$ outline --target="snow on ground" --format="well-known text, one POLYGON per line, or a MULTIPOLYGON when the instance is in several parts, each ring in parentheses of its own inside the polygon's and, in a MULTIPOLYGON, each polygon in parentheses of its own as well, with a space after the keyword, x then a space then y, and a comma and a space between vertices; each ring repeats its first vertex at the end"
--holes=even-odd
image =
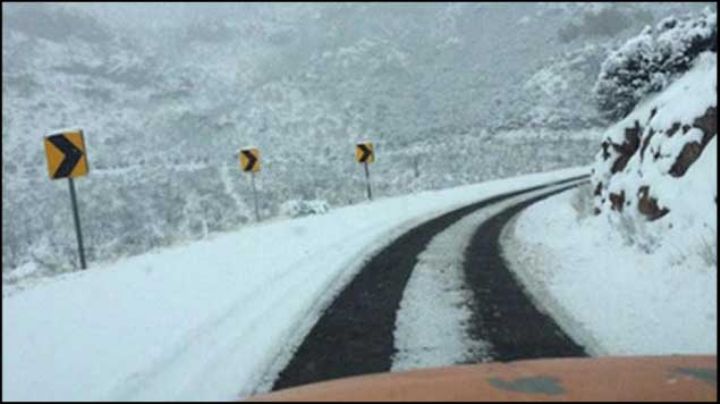
POLYGON ((682 256, 667 243, 664 249, 648 254, 629 244, 605 218, 579 213, 572 205, 579 206, 573 199, 582 197, 578 192, 585 192, 586 201, 591 198, 589 188, 585 187, 546 199, 524 210, 505 230, 503 236, 503 250, 514 252, 505 255, 514 271, 539 304, 548 310, 568 334, 588 348, 592 355, 717 354, 717 263, 696 252, 682 256))
MULTIPOLYGON (((394 339, 397 352, 393 360, 391 370, 396 371, 476 362, 479 357, 483 362, 492 360, 487 354, 490 347, 490 342, 475 340, 469 333, 468 328, 472 310, 473 292, 465 286, 464 255, 474 233, 483 222, 511 206, 549 191, 553 188, 548 188, 511 198, 479 210, 463 218, 434 237, 420 256, 406 286, 397 315, 394 339)), ((568 186, 564 184, 556 187, 568 186)))
POLYGON ((2 340, 3 400, 229 400, 268 390, 277 375, 327 305, 372 254, 411 227, 450 210, 502 192, 506 192, 590 172, 588 167, 580 167, 386 199, 337 209, 327 214, 292 220, 276 220, 242 228, 236 232, 215 235, 203 241, 168 248, 110 263, 89 263, 91 269, 36 281, 32 279, 12 285, 3 283, 2 340))

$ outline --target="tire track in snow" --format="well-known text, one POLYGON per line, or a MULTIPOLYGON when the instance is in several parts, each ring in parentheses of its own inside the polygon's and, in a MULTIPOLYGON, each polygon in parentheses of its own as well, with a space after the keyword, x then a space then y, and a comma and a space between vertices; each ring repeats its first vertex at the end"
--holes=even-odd
POLYGON ((408 278, 418 262, 418 258, 433 237, 472 212, 511 197, 556 185, 569 183, 588 176, 583 175, 489 198, 439 216, 403 234, 371 259, 326 310, 310 331, 290 361, 274 382, 273 390, 342 377, 387 371, 391 369, 393 357, 395 353, 394 338, 396 315, 408 278))
POLYGON ((482 223, 501 212, 525 200, 548 193, 548 188, 507 199, 469 214, 434 237, 421 254, 405 288, 397 315, 394 337, 396 353, 391 367, 393 371, 491 361, 492 346, 490 342, 479 338, 471 332, 471 322, 475 300, 473 291, 468 286, 465 275, 465 253, 475 232, 482 223))
POLYGON ((502 211, 483 223, 476 231, 465 254, 465 276, 475 295, 471 332, 475 338, 490 342, 492 348, 488 354, 496 361, 509 361, 522 359, 588 356, 585 350, 566 335, 556 322, 534 304, 530 294, 526 293, 522 284, 507 267, 501 250, 500 241, 502 230, 509 221, 523 209, 534 203, 578 185, 577 184, 531 198, 502 211))
POLYGON ((484 341, 472 339, 467 330, 471 315, 472 291, 466 287, 463 270, 463 253, 474 230, 485 217, 484 209, 467 216, 433 238, 425 250, 421 253, 404 290, 397 314, 394 335, 394 342, 396 353, 393 358, 391 370, 396 371, 427 367, 473 362, 476 357, 483 356, 490 346, 484 341))

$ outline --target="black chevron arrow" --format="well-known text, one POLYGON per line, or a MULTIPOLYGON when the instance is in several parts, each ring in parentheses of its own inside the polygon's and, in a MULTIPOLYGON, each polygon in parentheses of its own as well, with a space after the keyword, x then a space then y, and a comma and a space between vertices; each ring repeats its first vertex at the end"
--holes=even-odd
POLYGON ((372 155, 372 150, 368 148, 365 144, 359 144, 358 147, 362 150, 363 154, 360 158, 360 162, 366 162, 368 158, 372 155))
POLYGON ((83 155, 83 151, 77 147, 64 136, 64 134, 56 134, 48 137, 48 140, 59 150, 65 155, 63 160, 53 175, 53 178, 63 178, 69 176, 83 155))
POLYGON ((246 171, 251 171, 254 167, 254 166, 257 161, 257 159, 253 153, 249 150, 243 150, 242 152, 246 157, 248 159, 248 163, 246 167, 243 169, 246 171))

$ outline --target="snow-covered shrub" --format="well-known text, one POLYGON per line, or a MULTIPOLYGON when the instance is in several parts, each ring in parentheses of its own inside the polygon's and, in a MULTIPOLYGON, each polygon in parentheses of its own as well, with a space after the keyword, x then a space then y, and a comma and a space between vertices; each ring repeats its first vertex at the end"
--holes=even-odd
POLYGON ((617 50, 611 53, 602 65, 600 73, 593 89, 595 100, 599 109, 608 119, 617 120, 625 117, 647 94, 660 91, 681 74, 689 69, 693 60, 701 53, 708 50, 716 51, 716 13, 707 9, 698 17, 692 18, 688 16, 681 18, 669 17, 661 21, 654 29, 647 25, 638 36, 632 38, 617 50))
POLYGON ((584 185, 579 187, 574 190, 571 199, 571 205, 576 213, 576 217, 579 221, 591 215, 593 201, 592 200, 592 189, 590 185, 584 185))
POLYGON ((706 12, 698 18, 681 20, 674 17, 669 17, 661 21, 657 27, 657 36, 655 44, 655 61, 659 72, 673 75, 687 71, 690 67, 693 60, 701 53, 708 50, 716 51, 716 13, 706 12))
POLYGON ((283 203, 280 208, 281 215, 292 217, 299 217, 309 215, 328 213, 329 209, 329 204, 324 200, 290 200, 283 203))
POLYGON ((607 118, 616 120, 627 115, 637 103, 639 99, 650 91, 653 45, 652 31, 650 27, 646 27, 640 34, 627 42, 618 50, 612 53, 602 64, 600 74, 593 91, 598 108, 607 118))

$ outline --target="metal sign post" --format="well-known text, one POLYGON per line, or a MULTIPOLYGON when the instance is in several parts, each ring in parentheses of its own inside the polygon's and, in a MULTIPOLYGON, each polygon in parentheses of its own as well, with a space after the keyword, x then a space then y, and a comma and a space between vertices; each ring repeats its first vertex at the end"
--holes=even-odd
POLYGON ((369 201, 370 200, 372 200, 372 195, 370 179, 368 163, 366 160, 364 163, 365 174, 366 176, 367 193, 369 201))
POLYGON ((260 220, 258 201, 258 197, 256 188, 255 183, 255 173, 253 170, 251 173, 251 180, 253 192, 254 200, 254 205, 256 221, 259 222, 260 220))
POLYGON ((251 181, 254 201, 255 217, 257 222, 260 221, 258 197, 255 182, 255 173, 260 170, 260 151, 256 148, 246 148, 240 150, 239 157, 241 169, 245 172, 251 172, 251 181))
POLYGON ((374 162, 375 159, 373 143, 367 142, 356 143, 355 153, 356 161, 363 163, 366 177, 366 183, 368 199, 372 201, 372 194, 370 181, 369 170, 368 164, 374 162))
POLYGON ((81 267, 83 270, 86 269, 86 264, 84 252, 82 236, 79 215, 77 206, 75 189, 73 177, 68 178, 74 221, 76 234, 77 238, 81 267))

